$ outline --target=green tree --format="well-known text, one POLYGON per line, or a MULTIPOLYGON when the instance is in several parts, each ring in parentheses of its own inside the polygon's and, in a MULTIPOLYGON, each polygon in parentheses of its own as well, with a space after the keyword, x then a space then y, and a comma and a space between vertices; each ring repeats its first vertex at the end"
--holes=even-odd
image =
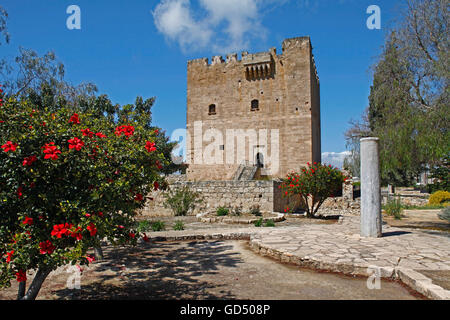
POLYGON ((449 0, 412 0, 407 2, 404 18, 389 34, 386 40, 382 54, 373 69, 374 76, 369 98, 369 106, 362 120, 358 125, 352 124, 346 135, 347 141, 355 155, 359 153, 355 146, 361 137, 376 136, 380 138, 380 157, 382 182, 397 185, 409 184, 424 168, 430 168, 441 164, 450 151, 450 139, 448 129, 450 111, 449 106, 449 43, 448 34, 449 0))

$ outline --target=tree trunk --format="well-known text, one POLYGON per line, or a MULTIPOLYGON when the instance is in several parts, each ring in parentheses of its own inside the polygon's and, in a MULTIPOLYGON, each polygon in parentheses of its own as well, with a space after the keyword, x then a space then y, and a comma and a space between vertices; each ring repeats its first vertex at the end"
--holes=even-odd
POLYGON ((36 273, 34 278, 26 293, 21 299, 22 300, 35 300, 38 294, 43 283, 52 270, 48 269, 45 269, 39 268, 36 273))
POLYGON ((99 245, 94 247, 94 256, 96 261, 100 261, 103 260, 104 256, 103 255, 103 251, 101 245, 99 245))
POLYGON ((17 300, 21 300, 24 297, 26 288, 26 282, 24 281, 25 282, 20 282, 19 285, 18 291, 17 300))

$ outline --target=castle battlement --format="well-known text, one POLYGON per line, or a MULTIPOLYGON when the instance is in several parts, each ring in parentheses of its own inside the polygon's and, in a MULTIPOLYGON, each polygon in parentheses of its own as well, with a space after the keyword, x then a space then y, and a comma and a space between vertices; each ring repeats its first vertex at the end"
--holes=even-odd
POLYGON ((254 165, 264 163, 264 170, 271 170, 273 177, 283 177, 292 170, 298 170, 308 162, 319 162, 321 157, 320 110, 320 92, 319 79, 309 36, 285 39, 282 43, 282 53, 278 55, 275 47, 263 52, 250 53, 245 50, 239 54, 233 53, 188 61, 187 74, 187 129, 191 137, 204 137, 198 129, 198 125, 204 126, 206 130, 213 130, 222 134, 214 148, 214 162, 203 162, 202 150, 212 150, 209 142, 201 139, 187 144, 187 152, 190 163, 187 172, 188 180, 229 180, 233 178, 243 160, 254 165), (278 143, 263 139, 258 136, 258 142, 250 140, 244 143, 242 153, 245 159, 238 158, 237 148, 239 143, 235 143, 228 139, 228 130, 247 130, 248 128, 257 132, 277 131, 279 139, 278 143), (273 157, 279 157, 276 164, 269 161, 273 157))

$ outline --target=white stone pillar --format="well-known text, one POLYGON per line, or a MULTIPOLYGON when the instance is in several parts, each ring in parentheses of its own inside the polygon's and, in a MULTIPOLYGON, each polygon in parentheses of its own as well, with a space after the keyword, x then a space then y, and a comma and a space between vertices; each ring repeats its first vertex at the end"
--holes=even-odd
POLYGON ((381 197, 380 182, 379 161, 379 139, 375 137, 369 137, 360 139, 361 165, 361 205, 360 228, 360 235, 363 237, 381 237, 382 235, 381 197))

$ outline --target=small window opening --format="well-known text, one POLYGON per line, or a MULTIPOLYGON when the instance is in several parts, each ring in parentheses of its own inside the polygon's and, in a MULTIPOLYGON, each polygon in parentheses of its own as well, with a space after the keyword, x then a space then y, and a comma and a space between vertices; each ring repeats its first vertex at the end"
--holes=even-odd
POLYGON ((211 115, 215 115, 216 113, 216 106, 215 104, 211 104, 209 107, 208 112, 209 110, 208 114, 211 115))
POLYGON ((256 98, 255 100, 252 100, 251 103, 251 111, 258 111, 259 109, 259 102, 256 98))

